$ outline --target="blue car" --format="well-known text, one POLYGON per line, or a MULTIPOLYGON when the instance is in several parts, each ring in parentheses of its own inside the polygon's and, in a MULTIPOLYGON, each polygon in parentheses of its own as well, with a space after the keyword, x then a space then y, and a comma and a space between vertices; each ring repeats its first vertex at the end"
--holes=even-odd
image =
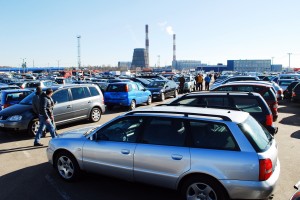
POLYGON ((108 110, 114 108, 112 107, 117 105, 121 106, 125 106, 129 108, 129 110, 131 110, 135 109, 136 105, 145 103, 148 105, 150 105, 152 101, 152 97, 151 92, 139 83, 133 82, 118 82, 116 83, 110 83, 107 88, 105 93, 104 94, 104 100, 108 110))
POLYGON ((32 93, 32 91, 28 89, 11 89, 7 90, 2 90, 0 93, 0 110, 1 110, 15 104, 17 104, 23 99, 27 96, 32 93))

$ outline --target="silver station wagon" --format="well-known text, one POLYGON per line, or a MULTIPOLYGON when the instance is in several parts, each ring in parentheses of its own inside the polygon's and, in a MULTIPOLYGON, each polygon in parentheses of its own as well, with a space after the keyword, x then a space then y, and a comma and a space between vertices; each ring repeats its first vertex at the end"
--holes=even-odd
POLYGON ((246 112, 206 108, 158 106, 157 107, 147 108, 131 111, 116 118, 99 127, 88 128, 66 132, 51 140, 47 149, 47 155, 50 162, 57 171, 59 176, 67 181, 72 181, 78 178, 81 171, 92 172, 119 178, 130 181, 140 182, 173 189, 179 191, 184 199, 216 199, 220 200, 231 199, 264 199, 272 194, 280 173, 280 166, 276 141, 257 121, 246 112))

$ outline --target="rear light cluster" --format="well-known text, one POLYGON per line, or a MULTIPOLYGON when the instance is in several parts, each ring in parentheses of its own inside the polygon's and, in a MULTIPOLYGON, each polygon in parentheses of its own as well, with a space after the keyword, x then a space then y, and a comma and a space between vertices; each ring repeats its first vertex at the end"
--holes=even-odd
POLYGON ((128 92, 129 90, 127 83, 125 86, 125 92, 128 92))
POLYGON ((10 104, 9 103, 5 103, 3 106, 3 108, 6 108, 10 106, 10 104))
POLYGON ((282 93, 281 89, 280 91, 279 89, 277 92, 278 95, 281 95, 282 93))
POLYGON ((296 93, 294 92, 292 92, 292 97, 295 97, 296 95, 296 93))
POLYGON ((273 122, 273 115, 271 114, 267 115, 266 116, 266 125, 268 126, 272 126, 273 122))
POLYGON ((268 179, 272 174, 273 173, 272 168, 272 161, 269 159, 263 159, 259 160, 259 181, 264 181, 268 179))

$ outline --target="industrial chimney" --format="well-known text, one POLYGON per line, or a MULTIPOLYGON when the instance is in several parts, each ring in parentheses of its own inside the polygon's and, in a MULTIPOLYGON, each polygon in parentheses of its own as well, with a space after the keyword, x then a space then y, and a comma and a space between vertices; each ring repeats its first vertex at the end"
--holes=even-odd
POLYGON ((173 61, 176 61, 176 36, 177 35, 173 34, 173 61))
POLYGON ((148 25, 147 23, 145 27, 146 37, 145 43, 146 49, 146 56, 145 63, 145 67, 149 67, 149 45, 148 30, 148 25))

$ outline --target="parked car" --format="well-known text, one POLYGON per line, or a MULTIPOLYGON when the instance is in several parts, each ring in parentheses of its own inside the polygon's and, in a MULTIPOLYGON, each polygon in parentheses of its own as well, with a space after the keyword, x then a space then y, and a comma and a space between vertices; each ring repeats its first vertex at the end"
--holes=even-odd
POLYGON ((27 89, 9 89, 7 90, 2 90, 0 93, 0 110, 4 110, 3 109, 13 105, 17 104, 27 96, 31 93, 32 93, 32 91, 27 89))
POLYGON ((54 167, 59 177, 66 181, 73 181, 77 179, 82 171, 98 173, 131 181, 141 182, 162 187, 178 190, 184 199, 216 199, 220 200, 237 199, 264 199, 271 195, 279 178, 280 166, 276 141, 255 119, 245 112, 229 110, 188 107, 158 106, 145 109, 136 110, 122 115, 99 127, 87 128, 66 132, 51 140, 47 149, 47 156, 49 161, 54 167))
POLYGON ((300 81, 295 81, 291 82, 283 93, 284 93, 284 98, 287 99, 291 99, 292 95, 292 90, 300 81))
MULTIPOLYGON (((103 96, 98 86, 89 84, 82 85, 74 85, 50 87, 54 90, 52 97, 55 103, 54 109, 53 111, 56 125, 60 125, 70 123, 76 121, 89 119, 92 122, 96 122, 100 120, 101 116, 105 111, 105 107, 104 103, 103 96)), ((35 115, 32 109, 32 98, 35 94, 33 91, 31 94, 24 98, 21 102, 10 107, 0 111, 0 129, 4 129, 16 131, 27 131, 29 135, 34 136, 39 126, 38 116, 35 115)), ((46 90, 47 88, 42 89, 46 90)))
POLYGON ((291 200, 300 200, 300 181, 298 182, 294 185, 294 187, 297 191, 294 193, 290 199, 291 200))
MULTIPOLYGON (((191 92, 196 90, 196 82, 194 77, 192 76, 184 76, 185 81, 183 89, 183 92, 191 92)), ((179 77, 174 77, 174 81, 179 85, 179 77)))
POLYGON ((0 93, 2 90, 15 89, 20 89, 20 87, 16 85, 8 85, 4 86, 0 85, 0 93))
POLYGON ((292 100, 291 98, 292 102, 300 102, 300 83, 298 83, 292 90, 292 100))
POLYGON ((33 81, 25 81, 20 87, 24 89, 27 88, 25 89, 35 90, 37 86, 41 86, 43 88, 47 88, 53 86, 54 84, 52 80, 37 80, 33 81))
POLYGON ((233 76, 231 77, 227 77, 229 78, 218 81, 214 82, 212 86, 211 85, 210 90, 212 90, 217 87, 221 85, 229 82, 238 81, 256 80, 261 80, 256 76, 233 76))
POLYGON ((129 110, 132 110, 136 108, 136 105, 145 103, 149 106, 152 102, 152 97, 151 92, 144 87, 139 83, 138 83, 131 81, 129 82, 120 82, 110 83, 107 87, 106 91, 104 94, 105 103, 107 107, 107 109, 111 109, 114 108, 112 107, 117 105, 121 106, 125 106, 129 108, 129 110))
POLYGON ((136 78, 134 77, 129 79, 132 80, 132 81, 141 83, 144 87, 148 87, 148 85, 152 82, 144 78, 136 78))
POLYGON ((167 98, 173 96, 173 97, 177 97, 178 95, 178 85, 172 80, 168 80, 154 80, 148 85, 147 89, 151 91, 153 100, 158 100, 163 101, 167 98))
POLYGON ((264 100, 260 94, 253 92, 234 92, 215 91, 211 92, 198 92, 184 95, 168 103, 169 106, 184 106, 203 107, 214 108, 239 110, 243 111, 248 112, 268 130, 272 135, 277 134, 278 128, 274 126, 273 121, 273 116, 271 111, 265 100, 264 100))
POLYGON ((213 91, 235 91, 252 92, 256 92, 260 94, 264 99, 267 103, 269 107, 272 112, 273 117, 273 121, 276 121, 278 117, 278 103, 277 98, 275 94, 271 85, 263 84, 259 81, 253 83, 249 83, 240 81, 241 82, 231 82, 220 86, 214 89, 213 91))
POLYGON ((290 84, 294 81, 296 80, 292 79, 280 79, 278 83, 279 85, 283 90, 284 92, 290 84))

